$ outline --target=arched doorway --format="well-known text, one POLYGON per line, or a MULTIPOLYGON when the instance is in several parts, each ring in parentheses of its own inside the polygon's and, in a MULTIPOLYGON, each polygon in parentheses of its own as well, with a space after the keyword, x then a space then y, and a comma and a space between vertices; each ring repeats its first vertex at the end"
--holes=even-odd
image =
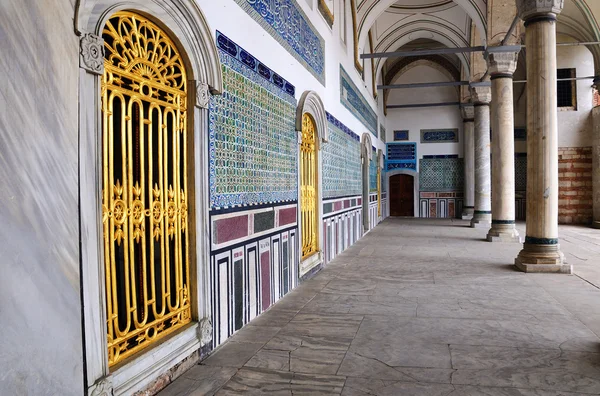
POLYGON ((389 177, 389 194, 390 216, 405 216, 414 217, 414 176, 406 174, 399 174, 389 177))

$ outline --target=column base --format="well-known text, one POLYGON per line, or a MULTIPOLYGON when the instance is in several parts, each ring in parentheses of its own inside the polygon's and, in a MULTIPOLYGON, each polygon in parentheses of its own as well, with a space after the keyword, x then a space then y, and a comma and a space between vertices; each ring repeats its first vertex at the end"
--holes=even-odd
POLYGON ((479 211, 475 210, 474 213, 473 217, 471 221, 471 228, 484 228, 489 229, 491 225, 491 212, 485 211, 479 211))
POLYGON ((474 208, 468 207, 463 207, 463 210, 461 218, 464 220, 472 220, 472 219, 474 215, 474 208))
POLYGON ((527 273, 555 273, 572 274, 573 270, 572 265, 568 265, 565 260, 564 255, 560 250, 558 244, 535 244, 526 242, 521 251, 515 260, 515 266, 520 270, 527 273))
POLYGON ((506 223, 497 223, 493 219, 492 225, 487 235, 487 240, 490 242, 499 242, 518 243, 522 243, 522 240, 518 232, 515 228, 514 221, 506 221, 506 223))

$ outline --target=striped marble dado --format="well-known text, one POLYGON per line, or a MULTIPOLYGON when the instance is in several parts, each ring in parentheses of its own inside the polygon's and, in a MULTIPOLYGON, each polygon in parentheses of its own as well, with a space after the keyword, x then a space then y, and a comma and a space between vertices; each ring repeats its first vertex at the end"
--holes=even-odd
POLYGON ((297 206, 293 204, 235 212, 215 214, 211 216, 212 239, 211 244, 210 273, 213 327, 213 348, 219 345, 255 317, 264 311, 298 285, 298 275, 297 206))
POLYGON ((464 194, 461 192, 425 192, 421 191, 419 198, 419 216, 423 218, 455 218, 462 213, 463 201, 464 194))
POLYGON ((362 199, 359 195, 349 197, 331 199, 323 202, 323 228, 324 242, 323 240, 324 265, 328 263, 332 260, 339 254, 352 245, 363 236, 362 227, 362 199))

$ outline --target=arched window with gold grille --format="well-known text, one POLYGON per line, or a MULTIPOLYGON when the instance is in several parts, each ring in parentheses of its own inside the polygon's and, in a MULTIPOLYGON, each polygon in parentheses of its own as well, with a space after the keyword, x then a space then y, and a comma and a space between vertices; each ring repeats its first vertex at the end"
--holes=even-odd
POLYGON ((318 252, 318 188, 318 168, 317 145, 317 134, 315 121, 310 114, 306 113, 302 117, 302 139, 300 149, 300 183, 301 193, 300 197, 301 215, 302 255, 303 260, 318 252))
POLYGON ((381 169, 379 161, 379 157, 378 156, 377 173, 377 195, 378 203, 377 205, 378 217, 381 217, 381 208, 382 190, 381 169))
POLYGON ((187 106, 187 84, 185 67, 179 52, 165 31, 143 16, 129 12, 118 12, 108 20, 102 34, 105 44, 105 68, 101 87, 103 120, 102 149, 103 170, 102 175, 104 260, 106 279, 107 332, 109 365, 115 365, 161 338, 181 328, 191 321, 188 207, 188 167, 187 106))

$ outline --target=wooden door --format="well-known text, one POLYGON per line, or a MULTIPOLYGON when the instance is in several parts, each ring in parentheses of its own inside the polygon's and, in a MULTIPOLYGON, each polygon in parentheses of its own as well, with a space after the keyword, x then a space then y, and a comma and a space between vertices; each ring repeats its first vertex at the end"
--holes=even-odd
POLYGON ((390 184, 389 188, 390 200, 390 216, 414 216, 414 177, 409 175, 400 174, 390 177, 390 184))

